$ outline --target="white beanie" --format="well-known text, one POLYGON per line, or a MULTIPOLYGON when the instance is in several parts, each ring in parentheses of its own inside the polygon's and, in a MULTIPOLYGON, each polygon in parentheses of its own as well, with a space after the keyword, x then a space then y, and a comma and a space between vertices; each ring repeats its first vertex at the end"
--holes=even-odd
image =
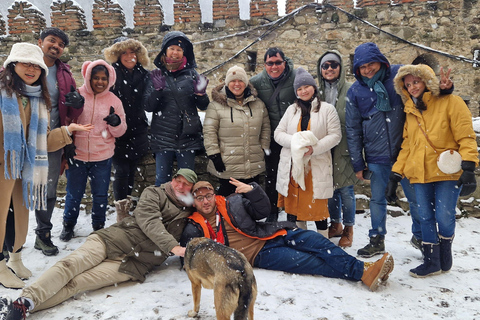
POLYGON ((240 67, 235 65, 236 66, 231 67, 227 72, 225 80, 225 84, 227 87, 229 83, 234 80, 239 80, 245 83, 246 87, 247 85, 248 87, 249 81, 248 77, 244 69, 240 67))
POLYGON ((33 63, 32 64, 38 65, 45 70, 45 71, 48 76, 48 68, 44 62, 43 57, 43 53, 39 46, 29 43, 15 43, 12 47, 9 55, 3 65, 5 69, 11 62, 33 63))

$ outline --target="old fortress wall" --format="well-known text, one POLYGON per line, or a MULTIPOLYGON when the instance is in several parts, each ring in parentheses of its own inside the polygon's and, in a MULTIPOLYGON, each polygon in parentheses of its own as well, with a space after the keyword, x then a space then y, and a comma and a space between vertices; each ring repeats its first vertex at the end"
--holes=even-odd
MULTIPOLYGON (((148 49, 152 58, 158 53, 164 34, 170 30, 180 30, 187 34, 193 41, 199 72, 207 72, 211 88, 220 82, 228 68, 235 64, 245 66, 251 76, 261 70, 265 50, 272 46, 279 46, 292 59, 297 67, 302 66, 315 75, 317 58, 327 49, 335 49, 341 52, 349 69, 355 46, 368 41, 376 42, 391 63, 410 63, 420 55, 434 65, 437 71, 441 66, 453 68, 452 75, 455 82, 455 92, 467 101, 474 116, 479 116, 480 86, 480 63, 473 60, 480 60, 480 5, 478 0, 356 0, 326 0, 321 4, 312 4, 302 9, 297 9, 312 2, 307 0, 287 0, 285 4, 286 16, 278 17, 277 0, 250 0, 250 20, 240 20, 238 0, 212 0, 213 22, 203 23, 199 0, 175 0, 173 5, 174 25, 165 25, 163 9, 158 0, 135 0, 133 14, 134 28, 125 28, 125 13, 116 0, 94 0, 92 8, 93 30, 86 30, 85 8, 81 8, 75 0, 53 0, 50 7, 51 25, 60 28, 70 34, 71 42, 63 57, 71 65, 77 81, 81 84, 80 68, 83 61, 103 58, 102 50, 112 44, 113 40, 120 35, 127 35, 141 41, 148 49), (215 70, 211 69, 225 62, 223 66, 215 70)), ((35 42, 40 32, 46 25, 44 14, 28 1, 14 0, 9 8, 7 17, 0 16, 0 61, 5 59, 13 43, 21 41, 35 42)), ((352 74, 348 72, 348 80, 353 80, 352 74)))

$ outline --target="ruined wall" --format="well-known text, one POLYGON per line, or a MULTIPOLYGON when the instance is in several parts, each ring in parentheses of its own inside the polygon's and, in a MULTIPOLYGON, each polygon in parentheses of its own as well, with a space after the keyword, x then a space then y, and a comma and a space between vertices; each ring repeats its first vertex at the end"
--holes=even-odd
MULTIPOLYGON (((325 49, 337 49, 347 62, 348 80, 354 80, 350 72, 351 62, 355 47, 364 42, 371 41, 376 43, 392 64, 409 63, 420 56, 433 63, 438 71, 440 66, 451 67, 455 86, 455 92, 466 100, 474 116, 479 116, 480 88, 480 62, 477 67, 456 57, 480 60, 480 0, 441 0, 437 1, 417 0, 358 0, 355 8, 353 0, 324 0, 325 7, 308 7, 297 14, 291 19, 275 25, 269 22, 277 20, 277 0, 250 0, 250 20, 241 20, 238 16, 239 9, 237 0, 214 0, 212 4, 213 12, 213 23, 202 23, 198 0, 175 0, 174 5, 175 24, 171 26, 163 25, 163 12, 158 0, 135 0, 134 28, 125 28, 125 16, 115 0, 95 0, 93 11, 93 31, 85 30, 85 8, 79 8, 70 0, 54 0, 52 4, 52 24, 68 31, 71 43, 63 56, 71 66, 79 85, 83 83, 80 73, 81 64, 87 60, 103 58, 102 50, 112 44, 114 39, 123 34, 141 41, 148 49, 152 58, 158 54, 163 36, 170 30, 180 30, 186 33, 194 44, 199 72, 205 72, 230 58, 240 50, 262 37, 263 38, 224 66, 207 74, 212 88, 222 81, 227 69, 236 64, 249 68, 250 77, 263 69, 263 55, 268 47, 279 46, 292 59, 297 67, 302 66, 315 76, 317 59, 325 49), (406 43, 360 21, 357 17, 369 22, 377 27, 411 43, 406 43), (417 44, 431 48, 438 52, 432 52, 411 44, 417 44), (447 57, 438 53, 442 51, 455 57, 447 57)), ((28 2, 16 0, 7 17, 0 17, 0 62, 4 60, 14 42, 22 41, 35 42, 41 29, 46 26, 43 14, 30 7, 28 2), (6 35, 5 21, 8 22, 9 34, 6 35), (26 19, 22 24, 16 23, 21 19, 26 19)), ((288 14, 311 1, 305 0, 287 0, 285 9, 288 14)))

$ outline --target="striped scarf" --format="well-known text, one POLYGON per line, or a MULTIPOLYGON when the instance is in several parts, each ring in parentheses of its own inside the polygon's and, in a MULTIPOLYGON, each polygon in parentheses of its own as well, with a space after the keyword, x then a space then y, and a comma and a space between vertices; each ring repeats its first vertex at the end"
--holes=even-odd
POLYGON ((4 89, 0 95, 0 110, 3 118, 5 179, 22 179, 23 197, 25 206, 30 210, 37 209, 46 209, 46 193, 48 175, 47 133, 48 119, 48 112, 41 96, 42 90, 41 86, 26 86, 22 99, 23 109, 30 102, 31 115, 28 127, 28 133, 25 137, 25 129, 21 120, 17 97, 15 92, 10 98, 4 89))

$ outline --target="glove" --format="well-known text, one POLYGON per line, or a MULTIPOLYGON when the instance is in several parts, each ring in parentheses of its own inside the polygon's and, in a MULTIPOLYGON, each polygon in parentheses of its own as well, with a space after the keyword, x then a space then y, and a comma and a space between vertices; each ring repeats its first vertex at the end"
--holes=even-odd
POLYGON ((102 119, 109 125, 113 127, 120 125, 121 121, 120 117, 116 114, 115 113, 115 109, 111 105, 109 115, 102 119))
POLYGON ((198 94, 203 95, 206 93, 206 89, 209 82, 209 81, 204 75, 200 74, 199 75, 197 78, 198 79, 193 80, 194 92, 194 94, 198 94))
POLYGON ((469 195, 475 191, 477 186, 476 179, 474 172, 475 168, 475 163, 471 161, 462 161, 461 167, 462 167, 463 172, 460 177, 457 183, 457 187, 461 187, 462 185, 462 188, 460 192, 460 196, 465 196, 469 195))
POLYGON ((68 165, 73 165, 74 161, 74 157, 76 156, 76 151, 75 153, 76 147, 73 143, 69 144, 64 147, 64 154, 65 158, 67 161, 68 165))
POLYGON ((213 162, 215 169, 219 172, 223 172, 227 169, 226 168, 222 160, 221 155, 222 154, 218 153, 207 157, 213 162))
POLYGON ((393 203, 398 199, 396 193, 397 188, 398 184, 402 179, 401 175, 395 172, 391 172, 385 193, 385 196, 388 203, 393 203))
POLYGON ((75 89, 73 85, 71 85, 71 91, 65 95, 65 106, 74 107, 72 108, 78 109, 82 108, 84 104, 84 97, 77 91, 75 89))
POLYGON ((152 80, 155 90, 162 90, 165 88, 166 84, 166 80, 164 76, 162 74, 161 70, 157 69, 154 70, 150 72, 150 76, 152 80))

